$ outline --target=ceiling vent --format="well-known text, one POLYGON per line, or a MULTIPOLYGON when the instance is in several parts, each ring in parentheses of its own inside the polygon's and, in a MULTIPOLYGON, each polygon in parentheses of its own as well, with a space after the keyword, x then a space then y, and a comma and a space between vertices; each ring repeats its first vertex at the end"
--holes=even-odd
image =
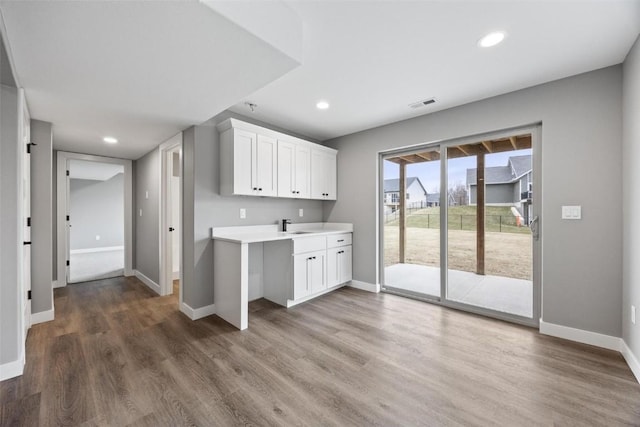
POLYGON ((432 104, 436 102, 435 98, 432 98, 428 99, 422 100, 408 105, 410 108, 415 109, 426 106, 432 104))

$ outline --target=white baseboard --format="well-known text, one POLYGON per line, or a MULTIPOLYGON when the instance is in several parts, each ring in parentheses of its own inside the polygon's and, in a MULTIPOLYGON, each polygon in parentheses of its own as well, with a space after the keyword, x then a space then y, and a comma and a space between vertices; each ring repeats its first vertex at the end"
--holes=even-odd
POLYGON ((206 317, 210 315, 215 314, 215 306, 214 304, 195 309, 191 307, 183 301, 180 305, 180 311, 184 313, 188 317, 192 320, 197 320, 206 317))
POLYGON ((6 363, 0 365, 0 381, 2 381, 19 376, 23 374, 24 366, 24 360, 20 359, 15 361, 6 363))
POLYGON ((137 270, 134 270, 134 274, 136 278, 137 278, 159 295, 161 295, 161 290, 159 284, 158 284, 142 273, 137 270))
POLYGON ((58 280, 56 280, 52 282, 52 286, 54 289, 57 288, 65 287, 66 285, 59 284, 58 280))
POLYGON ((625 341, 621 339, 620 346, 620 351, 631 370, 636 378, 636 379, 640 384, 640 363, 629 347, 627 345, 625 341))
POLYGON ((76 254, 91 253, 104 252, 111 251, 124 250, 124 246, 114 246, 110 247, 102 247, 92 248, 80 249, 70 250, 70 254, 76 254))
POLYGON ((545 322, 540 318, 540 333, 569 340, 591 345, 616 351, 620 351, 621 347, 621 338, 583 330, 555 324, 545 322))
POLYGON ((180 271, 174 271, 172 275, 172 279, 175 280, 181 279, 180 278, 180 271))
POLYGON ((52 308, 52 309, 36 313, 32 313, 31 316, 31 324, 33 325, 50 321, 54 320, 55 315, 54 314, 54 308, 52 308))
POLYGON ((379 293, 381 289, 380 285, 378 284, 373 284, 366 282, 356 280, 352 280, 348 285, 349 286, 358 289, 366 291, 375 293, 379 293))

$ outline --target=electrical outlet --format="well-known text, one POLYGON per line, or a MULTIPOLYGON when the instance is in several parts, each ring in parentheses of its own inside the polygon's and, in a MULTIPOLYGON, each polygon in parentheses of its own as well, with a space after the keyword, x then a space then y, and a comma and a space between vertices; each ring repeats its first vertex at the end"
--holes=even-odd
POLYGON ((300 210, 299 208, 299 217, 303 217, 303 213, 304 214, 302 207, 300 210))
POLYGON ((239 213, 240 219, 246 219, 246 209, 242 208, 241 208, 239 213))
POLYGON ((95 239, 97 240, 95 241, 99 241, 100 239, 100 235, 96 235, 95 239))
POLYGON ((139 216, 142 217, 143 216, 143 212, 141 208, 139 211, 139 216))
POLYGON ((631 308, 631 320, 632 324, 635 324, 636 322, 636 310, 634 305, 632 305, 631 308))
POLYGON ((147 191, 145 191, 145 196, 147 200, 149 197, 149 192, 147 191))

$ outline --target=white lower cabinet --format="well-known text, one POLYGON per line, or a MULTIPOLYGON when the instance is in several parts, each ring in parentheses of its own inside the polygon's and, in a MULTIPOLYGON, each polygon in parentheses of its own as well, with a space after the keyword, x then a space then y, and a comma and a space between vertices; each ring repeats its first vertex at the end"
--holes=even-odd
POLYGON ((302 254, 294 255, 294 273, 293 300, 298 300, 306 297, 326 289, 326 276, 325 272, 326 268, 326 251, 316 251, 302 254))
POLYGON ((350 232, 323 236, 313 236, 296 238, 291 241, 280 241, 265 243, 264 256, 263 260, 265 273, 264 292, 265 298, 278 304, 289 307, 327 292, 351 280, 352 276, 352 236, 350 232))
POLYGON ((352 278, 352 245, 341 247, 327 249, 327 287, 332 287, 350 281, 352 278))

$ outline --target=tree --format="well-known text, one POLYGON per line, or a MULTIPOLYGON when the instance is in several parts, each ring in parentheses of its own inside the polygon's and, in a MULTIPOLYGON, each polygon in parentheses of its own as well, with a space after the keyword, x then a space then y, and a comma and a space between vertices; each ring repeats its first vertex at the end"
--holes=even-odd
POLYGON ((457 183, 449 188, 449 195, 451 200, 448 202, 459 206, 468 205, 468 196, 467 187, 461 183, 457 183))

